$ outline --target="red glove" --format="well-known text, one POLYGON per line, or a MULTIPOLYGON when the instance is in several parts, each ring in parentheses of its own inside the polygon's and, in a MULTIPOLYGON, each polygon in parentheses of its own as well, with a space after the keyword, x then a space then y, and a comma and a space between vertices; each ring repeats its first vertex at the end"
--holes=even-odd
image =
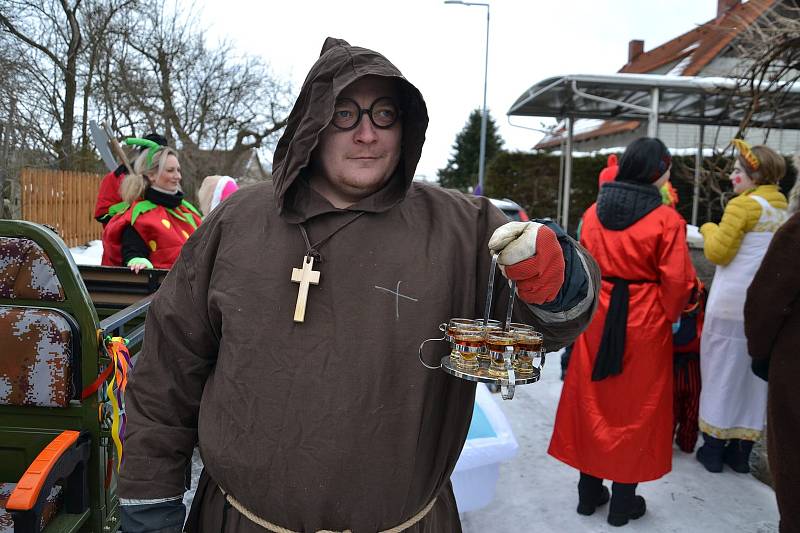
POLYGON ((500 254, 498 261, 505 276, 510 280, 517 282, 517 295, 526 303, 539 305, 555 300, 564 282, 565 272, 565 263, 562 250, 554 231, 539 223, 532 222, 511 222, 497 228, 489 242, 489 247, 492 252, 500 254))

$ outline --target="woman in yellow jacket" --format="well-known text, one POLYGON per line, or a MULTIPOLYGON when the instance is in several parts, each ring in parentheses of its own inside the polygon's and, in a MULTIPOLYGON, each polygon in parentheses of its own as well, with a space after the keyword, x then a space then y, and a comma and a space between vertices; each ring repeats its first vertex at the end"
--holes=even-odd
POLYGON ((787 200, 776 185, 785 174, 785 162, 782 156, 765 146, 750 147, 745 141, 737 139, 732 142, 739 151, 730 179, 736 196, 726 206, 720 224, 706 223, 699 230, 704 235, 704 255, 717 266, 708 299, 700 351, 702 385, 699 415, 699 424, 705 443, 697 450, 697 458, 709 472, 722 472, 724 462, 737 472, 748 473, 751 448, 763 429, 766 415, 767 383, 752 373, 745 334, 743 310, 746 292, 759 266, 774 233, 787 217, 787 200))

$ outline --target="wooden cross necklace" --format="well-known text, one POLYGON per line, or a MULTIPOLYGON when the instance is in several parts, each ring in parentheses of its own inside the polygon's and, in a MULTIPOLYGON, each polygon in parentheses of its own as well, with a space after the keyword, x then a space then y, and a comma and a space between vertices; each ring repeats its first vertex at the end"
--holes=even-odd
POLYGON ((362 211, 334 230, 329 235, 313 244, 310 243, 306 229, 302 223, 298 224, 300 230, 306 245, 306 251, 304 255, 302 267, 292 269, 291 281, 299 284, 298 293, 294 316, 294 322, 303 324, 306 307, 309 287, 311 284, 318 285, 320 280, 320 271, 313 270, 315 260, 320 263, 324 262, 318 249, 323 245, 337 233, 366 213, 362 211))

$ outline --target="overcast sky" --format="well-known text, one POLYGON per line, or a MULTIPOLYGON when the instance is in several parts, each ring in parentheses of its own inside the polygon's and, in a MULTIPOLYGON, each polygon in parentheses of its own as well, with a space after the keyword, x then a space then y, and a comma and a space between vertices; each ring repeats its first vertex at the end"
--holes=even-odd
MULTIPOLYGON (((319 53, 325 36, 335 36, 386 55, 420 91, 426 100, 430 117, 427 139, 417 173, 435 179, 437 169, 446 166, 456 134, 463 128, 471 110, 482 106, 486 25, 486 7, 443 4, 443 0, 326 0, 197 0, 203 22, 212 38, 228 38, 242 50, 265 58, 276 73, 294 82, 296 92, 319 53)), ((515 100, 533 84, 551 76, 580 73, 614 73, 627 62, 627 46, 630 39, 645 39, 645 52, 715 17, 717 0, 487 0, 491 7, 487 106, 498 125, 507 150, 529 150, 542 134, 510 126, 506 113, 515 100)), ((538 127, 543 119, 526 122, 516 117, 512 121, 538 127)))

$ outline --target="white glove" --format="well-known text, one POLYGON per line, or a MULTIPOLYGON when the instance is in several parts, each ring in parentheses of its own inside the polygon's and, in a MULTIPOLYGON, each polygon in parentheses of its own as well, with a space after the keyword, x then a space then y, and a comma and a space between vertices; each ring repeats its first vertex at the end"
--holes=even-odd
POLYGON ((499 227, 495 230, 488 243, 488 247, 492 253, 499 253, 498 264, 503 265, 512 265, 534 256, 536 252, 536 242, 539 230, 544 225, 531 221, 526 222, 509 222, 499 227))

